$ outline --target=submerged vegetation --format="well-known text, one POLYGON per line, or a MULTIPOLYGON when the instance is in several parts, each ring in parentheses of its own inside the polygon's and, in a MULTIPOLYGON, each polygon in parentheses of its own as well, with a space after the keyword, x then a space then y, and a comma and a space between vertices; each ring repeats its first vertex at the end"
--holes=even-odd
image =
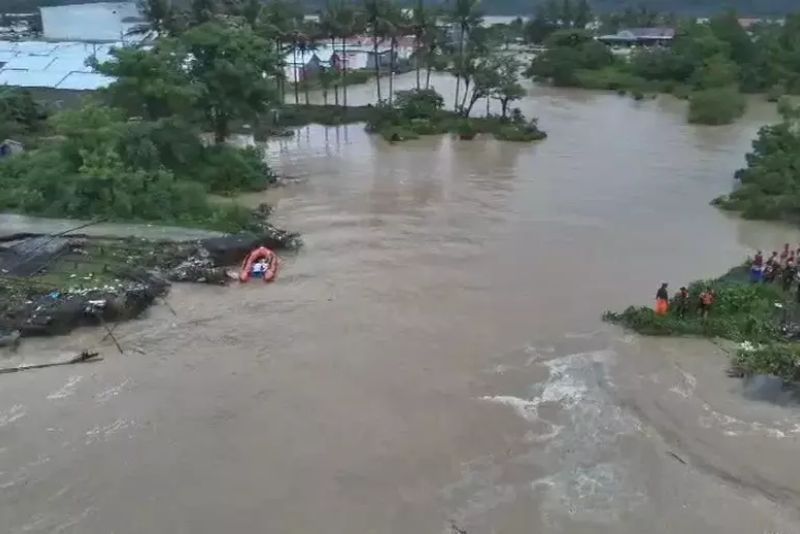
POLYGON ((719 279, 694 282, 688 287, 690 298, 683 314, 680 295, 673 298, 667 315, 660 316, 650 307, 630 307, 620 313, 606 312, 603 319, 644 335, 659 336, 697 336, 726 339, 737 343, 738 347, 732 359, 732 366, 736 373, 753 374, 773 374, 791 381, 800 380, 800 343, 790 340, 786 333, 786 326, 800 319, 800 308, 796 301, 795 294, 782 291, 779 284, 749 283, 747 277, 747 267, 738 267, 719 279), (704 318, 698 310, 699 294, 709 287, 714 291, 715 299, 708 317, 704 318))

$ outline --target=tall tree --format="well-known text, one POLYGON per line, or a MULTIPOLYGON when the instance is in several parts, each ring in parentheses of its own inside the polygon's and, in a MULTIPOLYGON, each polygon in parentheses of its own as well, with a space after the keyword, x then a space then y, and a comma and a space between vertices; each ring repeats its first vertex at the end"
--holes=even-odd
POLYGON ((435 22, 435 13, 426 7, 423 0, 417 0, 415 7, 413 9, 411 21, 411 27, 414 37, 414 63, 416 75, 416 88, 421 89, 420 73, 421 61, 425 56, 425 44, 428 37, 436 31, 435 22))
POLYGON ((587 0, 579 0, 574 11, 574 18, 572 22, 572 26, 579 29, 585 29, 588 24, 592 21, 594 17, 590 6, 587 0))
POLYGON ((388 4, 386 16, 386 35, 390 39, 389 92, 388 102, 390 106, 392 104, 394 91, 394 80, 396 68, 396 62, 399 38, 405 35, 409 30, 411 26, 411 22, 404 10, 393 4, 388 4))
POLYGON ((185 61, 186 69, 199 93, 198 102, 218 144, 224 142, 230 131, 230 122, 237 119, 248 120, 275 104, 276 98, 273 81, 278 71, 278 59, 272 47, 248 28, 228 28, 217 22, 209 22, 186 31, 181 39, 188 51, 185 61))
POLYGON ((382 101, 380 73, 381 69, 382 55, 379 51, 379 42, 383 41, 390 23, 386 17, 389 10, 388 0, 364 0, 364 9, 365 21, 372 40, 373 50, 373 58, 376 81, 377 99, 379 105, 382 101))
POLYGON ((454 0, 454 3, 451 14, 452 20, 458 29, 458 33, 456 37, 458 41, 458 64, 456 68, 456 85, 454 105, 454 110, 458 112, 461 80, 460 72, 464 72, 465 68, 464 53, 466 40, 470 31, 479 26, 482 20, 482 15, 479 10, 479 0, 454 0))
POLYGON ((498 74, 498 84, 493 88, 492 97, 500 101, 501 105, 501 118, 504 119, 507 117, 508 104, 512 101, 520 99, 526 94, 525 90, 518 81, 519 72, 522 67, 522 63, 512 56, 505 56, 498 59, 496 67, 498 74))
POLYGON ((347 72, 349 61, 347 54, 347 39, 363 30, 365 24, 361 13, 356 10, 355 6, 346 0, 340 0, 340 4, 337 10, 337 15, 338 27, 340 34, 342 48, 341 61, 341 69, 343 97, 343 104, 346 108, 348 104, 347 97, 347 72))
MULTIPOLYGON (((302 25, 303 13, 297 4, 286 0, 271 0, 262 10, 257 23, 258 34, 274 43, 279 56, 279 65, 281 69, 278 81, 281 102, 285 101, 285 87, 286 77, 284 69, 286 65, 286 55, 290 53, 296 56, 296 49, 292 38, 295 30, 302 25)), ((292 72, 296 73, 296 57, 292 67, 292 72)), ((297 101, 297 92, 295 92, 297 101)))
POLYGON ((256 29, 258 21, 264 7, 261 0, 245 0, 240 10, 242 15, 251 27, 251 28, 256 29))
POLYGON ((170 0, 139 0, 138 5, 139 10, 144 16, 147 21, 147 29, 155 31, 162 35, 165 33, 170 24, 171 19, 174 17, 174 10, 170 0))
MULTIPOLYGON (((339 12, 340 2, 333 3, 327 2, 325 9, 319 14, 319 29, 321 33, 331 40, 331 44, 332 54, 331 59, 335 55, 340 58, 340 67, 344 59, 336 51, 336 43, 337 39, 342 33, 339 23, 339 12)), ((333 85, 335 95, 334 96, 335 105, 339 106, 339 85, 334 78, 328 81, 333 85)), ((330 78, 330 74, 333 74, 333 70, 326 74, 326 78, 330 78)), ((334 67, 332 62, 330 67, 334 67)))
POLYGON ((189 116, 197 103, 198 94, 187 72, 182 68, 187 52, 177 39, 161 39, 152 50, 146 50, 134 48, 117 48, 112 51, 115 60, 98 64, 95 59, 92 64, 101 74, 116 78, 115 82, 102 92, 110 106, 126 111, 129 116, 141 117, 148 120, 155 120, 172 116, 189 116))
POLYGON ((216 0, 192 0, 190 11, 193 25, 198 25, 210 21, 218 11, 218 6, 216 0))

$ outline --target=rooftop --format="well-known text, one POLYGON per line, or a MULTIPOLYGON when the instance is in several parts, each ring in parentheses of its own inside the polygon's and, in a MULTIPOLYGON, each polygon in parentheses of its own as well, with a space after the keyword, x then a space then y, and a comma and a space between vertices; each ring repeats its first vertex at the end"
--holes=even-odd
POLYGON ((639 40, 645 41, 650 40, 667 40, 675 38, 675 29, 666 27, 654 27, 650 28, 631 28, 623 29, 615 34, 609 35, 604 35, 599 37, 600 40, 634 41, 639 40))
POLYGON ((94 57, 101 63, 111 59, 111 49, 115 46, 122 46, 122 43, 104 44, 99 45, 79 42, 9 41, 0 41, 0 85, 77 90, 94 90, 109 85, 113 80, 96 72, 86 64, 88 59, 94 57))

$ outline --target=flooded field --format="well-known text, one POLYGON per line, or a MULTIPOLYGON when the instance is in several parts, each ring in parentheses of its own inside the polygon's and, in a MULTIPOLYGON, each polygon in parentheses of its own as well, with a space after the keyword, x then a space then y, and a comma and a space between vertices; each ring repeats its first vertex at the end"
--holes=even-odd
MULTIPOLYGON (((669 99, 638 102, 618 96, 535 88, 520 107, 539 118, 550 138, 534 145, 434 137, 392 146, 363 132, 361 125, 301 128, 295 137, 268 144, 271 164, 298 182, 244 202, 274 201, 277 224, 303 233, 307 248, 290 257, 277 284, 228 287, 176 286, 169 300, 177 316, 162 306, 114 331, 127 352, 120 356, 98 330, 84 330, 65 338, 32 341, 4 359, 10 364, 55 359, 90 345, 102 347, 104 362, 3 376, 0 387, 0 532, 139 533, 143 532, 512 533, 787 533, 800 531, 800 469, 796 460, 800 423, 798 407, 749 398, 741 381, 725 377, 726 354, 707 341, 642 339, 600 322, 603 310, 650 302, 661 280, 679 283, 720 273, 755 249, 800 241, 796 228, 740 220, 709 207, 708 200, 731 189, 733 175, 759 125, 775 119, 774 107, 754 99, 746 116, 732 127, 712 128, 686 125, 684 103, 669 99)), ((350 103, 367 103, 373 87, 351 87, 350 103)), ((397 79, 397 86, 413 84, 413 73, 397 79)), ((448 92, 445 80, 435 79, 438 90, 448 92)))

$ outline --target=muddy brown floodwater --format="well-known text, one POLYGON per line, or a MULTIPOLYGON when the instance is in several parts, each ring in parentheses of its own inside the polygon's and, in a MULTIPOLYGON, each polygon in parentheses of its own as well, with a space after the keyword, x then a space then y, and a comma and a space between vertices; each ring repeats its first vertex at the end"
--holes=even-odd
MULTIPOLYGON (((0 533, 183 533, 483 533, 792 533, 800 531, 799 408, 746 399, 739 381, 725 377, 725 355, 704 341, 643 339, 600 322, 603 310, 650 302, 662 279, 673 284, 721 273, 753 249, 800 241, 795 228, 744 221, 710 208, 708 200, 731 189, 732 177, 759 125, 775 118, 773 107, 754 99, 746 117, 731 127, 709 128, 686 125, 684 104, 668 99, 640 102, 615 96, 534 88, 522 107, 539 118, 551 137, 538 145, 433 138, 392 146, 364 133, 360 125, 300 128, 296 137, 269 144, 272 164, 300 181, 270 194, 279 223, 303 232, 307 246, 299 255, 287 257, 279 282, 222 288, 177 286, 169 297, 177 317, 163 306, 115 330, 127 353, 119 356, 96 329, 27 344, 5 363, 42 361, 99 343, 106 358, 102 363, 1 376, 0 386, 0 533)), ((368 98, 370 87, 351 88, 352 103, 368 98)))

